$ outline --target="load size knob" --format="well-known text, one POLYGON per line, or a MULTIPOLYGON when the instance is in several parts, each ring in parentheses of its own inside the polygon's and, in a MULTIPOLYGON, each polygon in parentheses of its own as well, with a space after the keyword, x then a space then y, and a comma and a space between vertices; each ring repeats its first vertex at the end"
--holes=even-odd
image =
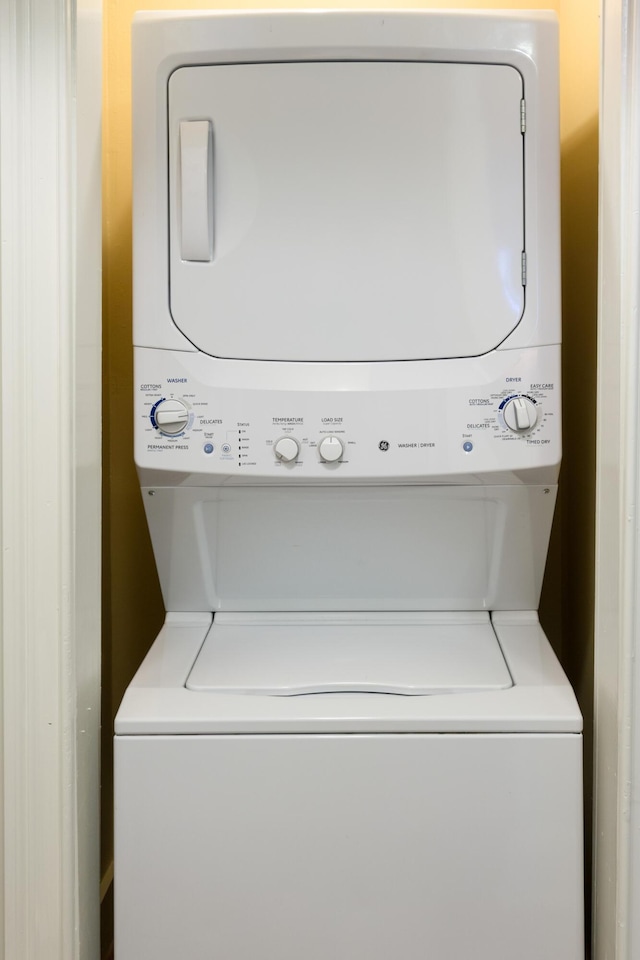
POLYGON ((344 448, 341 440, 335 436, 327 436, 320 441, 319 448, 319 453, 322 460, 326 462, 338 462, 342 457, 344 448))
POLYGON ((284 462, 292 462, 297 459, 299 452, 299 443, 292 437, 287 437, 281 438, 275 442, 274 447, 275 456, 280 460, 284 462))
POLYGON ((503 415, 505 423, 509 430, 521 434, 531 431, 536 426, 538 415, 538 411, 536 405, 529 397, 523 396, 517 396, 508 400, 503 409, 503 415))
POLYGON ((181 401, 176 399, 164 399, 155 406, 153 413, 153 418, 154 424, 163 435, 170 436, 174 436, 183 432, 188 423, 189 417, 189 411, 185 404, 181 401))

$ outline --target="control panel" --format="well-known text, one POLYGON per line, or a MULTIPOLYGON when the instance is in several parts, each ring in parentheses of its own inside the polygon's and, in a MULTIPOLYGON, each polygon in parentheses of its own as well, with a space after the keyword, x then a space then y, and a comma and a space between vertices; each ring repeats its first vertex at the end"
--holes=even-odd
POLYGON ((467 361, 426 361, 422 363, 368 365, 366 390, 362 384, 363 365, 341 365, 339 384, 329 365, 255 365, 194 354, 136 348, 136 460, 139 467, 202 474, 215 478, 211 482, 233 482, 233 478, 314 481, 417 479, 468 473, 481 474, 558 465, 560 458, 560 397, 559 348, 555 346, 492 354, 467 361), (288 390, 287 376, 298 380, 288 390))

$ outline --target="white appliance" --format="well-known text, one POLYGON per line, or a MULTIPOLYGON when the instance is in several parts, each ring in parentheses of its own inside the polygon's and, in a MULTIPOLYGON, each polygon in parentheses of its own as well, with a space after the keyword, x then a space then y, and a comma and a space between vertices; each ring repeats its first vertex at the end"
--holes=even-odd
POLYGON ((551 14, 406 12, 140 13, 134 23, 134 229, 135 455, 167 612, 166 623, 124 697, 116 722, 116 960, 578 960, 583 957, 581 717, 572 692, 536 618, 554 505, 560 453, 560 356, 557 27, 551 14))

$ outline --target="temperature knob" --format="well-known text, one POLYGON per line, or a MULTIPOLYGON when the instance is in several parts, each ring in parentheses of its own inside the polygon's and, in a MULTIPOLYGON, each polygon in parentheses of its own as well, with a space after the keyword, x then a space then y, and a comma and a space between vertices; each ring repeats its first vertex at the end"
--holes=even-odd
POLYGON ((335 436, 327 436, 320 441, 319 447, 319 451, 321 459, 326 462, 335 462, 341 460, 343 453, 343 445, 340 439, 335 436))
POLYGON ((283 437, 275 442, 274 447, 275 454, 278 459, 285 462, 292 462, 297 459, 299 452, 299 443, 292 437, 283 437))
POLYGON ((161 401, 155 406, 152 417, 155 425, 162 434, 168 436, 173 436, 182 433, 187 425, 189 418, 189 412, 187 407, 182 401, 175 399, 166 399, 161 401))
POLYGON ((516 396, 507 401, 503 409, 504 420, 507 427, 512 431, 516 433, 525 433, 530 431, 535 427, 538 416, 537 408, 534 402, 529 398, 525 396, 516 396))

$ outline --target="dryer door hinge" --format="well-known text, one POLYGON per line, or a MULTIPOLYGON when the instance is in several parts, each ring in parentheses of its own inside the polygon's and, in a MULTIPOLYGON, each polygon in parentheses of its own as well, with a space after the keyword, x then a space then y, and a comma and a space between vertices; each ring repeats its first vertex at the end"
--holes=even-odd
POLYGON ((523 251, 521 258, 521 273, 522 285, 526 287, 527 281, 527 256, 526 251, 523 251))
POLYGON ((526 130, 526 102, 524 98, 520 102, 520 115, 521 133, 525 134, 526 130))

